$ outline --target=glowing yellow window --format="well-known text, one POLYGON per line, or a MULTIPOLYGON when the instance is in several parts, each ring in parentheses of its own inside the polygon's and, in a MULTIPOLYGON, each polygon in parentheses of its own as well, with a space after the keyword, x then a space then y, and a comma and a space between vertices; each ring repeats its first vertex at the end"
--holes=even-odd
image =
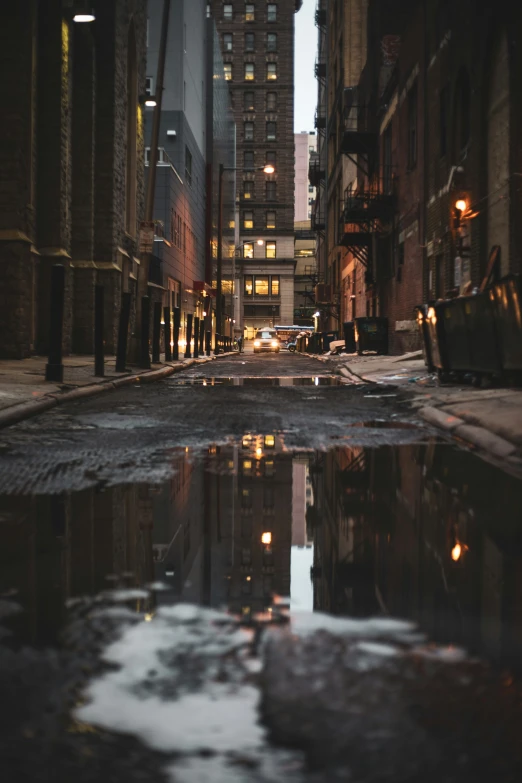
POLYGON ((254 220, 253 219, 253 212, 251 211, 246 211, 248 212, 244 212, 243 223, 244 230, 245 229, 253 229, 254 220))

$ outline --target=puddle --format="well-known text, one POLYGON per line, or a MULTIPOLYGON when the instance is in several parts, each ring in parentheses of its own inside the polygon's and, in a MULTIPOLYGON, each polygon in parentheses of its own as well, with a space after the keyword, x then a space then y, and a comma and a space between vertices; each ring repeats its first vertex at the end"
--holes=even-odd
MULTIPOLYGON (((45 496, 0 496, 0 596, 14 589, 24 611, 6 621, 19 639, 39 645, 56 642, 66 617, 65 603, 76 596, 96 594, 114 585, 136 587, 161 582, 166 588, 149 598, 137 597, 130 604, 144 612, 181 601, 228 609, 244 618, 271 609, 273 595, 289 596, 291 610, 319 610, 336 615, 366 617, 382 614, 414 620, 434 641, 461 646, 490 659, 516 666, 522 658, 522 591, 519 586, 522 567, 521 483, 470 454, 440 441, 374 448, 336 446, 327 451, 288 452, 281 434, 251 434, 225 446, 210 445, 204 453, 178 448, 170 456, 171 479, 154 485, 144 483, 45 496)), ((410 428, 409 423, 372 421, 355 426, 410 428)))
POLYGON ((199 377, 178 379, 168 381, 169 385, 182 386, 247 386, 264 387, 283 386, 342 386, 340 379, 336 377, 330 376, 298 377, 263 377, 256 376, 252 377, 204 378, 199 377))

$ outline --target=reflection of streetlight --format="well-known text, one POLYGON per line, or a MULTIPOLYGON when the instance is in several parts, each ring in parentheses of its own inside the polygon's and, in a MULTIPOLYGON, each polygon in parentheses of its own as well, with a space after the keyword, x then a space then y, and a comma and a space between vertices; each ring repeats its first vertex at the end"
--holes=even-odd
POLYGON ((456 543, 454 547, 452 548, 451 553, 452 560, 456 562, 460 559, 462 552, 462 548, 460 544, 456 543))
MULTIPOLYGON (((219 165, 218 188, 218 226, 217 249, 216 299, 216 332, 215 353, 219 353, 217 335, 221 334, 222 318, 222 255, 223 233, 223 175, 225 171, 231 171, 244 170, 239 167, 228 167, 221 163, 219 165)), ((257 171, 262 171, 266 174, 274 174, 275 168, 271 163, 261 167, 257 167, 252 170, 257 171)))
POLYGON ((261 537, 261 543, 266 545, 270 545, 272 541, 272 536, 271 532, 264 532, 261 537))

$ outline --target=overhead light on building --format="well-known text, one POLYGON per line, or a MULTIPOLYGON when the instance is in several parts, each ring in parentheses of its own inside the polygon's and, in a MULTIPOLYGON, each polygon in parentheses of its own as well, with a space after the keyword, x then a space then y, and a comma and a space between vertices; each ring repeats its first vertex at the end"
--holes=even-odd
POLYGON ((261 543, 266 545, 270 545, 272 541, 272 536, 271 532, 263 532, 261 538, 261 543))
POLYGON ((74 5, 74 9, 73 22, 78 23, 89 23, 94 22, 96 18, 94 10, 89 2, 82 2, 82 0, 78 0, 74 5))
POLYGON ((264 174, 271 174, 275 173, 275 168, 273 165, 269 164, 263 167, 264 174))
POLYGON ((320 313, 321 312, 317 311, 315 313, 314 311, 313 317, 316 318, 320 317, 320 313))
POLYGON ((263 246, 262 245, 264 244, 264 240, 262 239, 258 239, 257 241, 257 245, 263 246))
POLYGON ((176 137, 176 130, 167 130, 166 134, 168 138, 169 137, 176 137))
POLYGON ((146 107, 150 107, 151 108, 156 107, 157 103, 157 102, 154 96, 150 96, 146 98, 145 102, 144 102, 146 107))
POLYGON ((455 204, 455 208, 459 211, 464 213, 467 209, 467 203, 465 199, 458 199, 455 204))

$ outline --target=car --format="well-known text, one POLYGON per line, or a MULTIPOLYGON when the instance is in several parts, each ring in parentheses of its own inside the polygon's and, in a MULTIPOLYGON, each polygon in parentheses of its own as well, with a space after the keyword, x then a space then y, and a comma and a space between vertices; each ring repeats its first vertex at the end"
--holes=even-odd
POLYGON ((277 354, 280 350, 280 342, 277 336, 275 329, 268 328, 264 328, 257 331, 254 340, 254 353, 258 353, 262 351, 276 352, 277 354))

